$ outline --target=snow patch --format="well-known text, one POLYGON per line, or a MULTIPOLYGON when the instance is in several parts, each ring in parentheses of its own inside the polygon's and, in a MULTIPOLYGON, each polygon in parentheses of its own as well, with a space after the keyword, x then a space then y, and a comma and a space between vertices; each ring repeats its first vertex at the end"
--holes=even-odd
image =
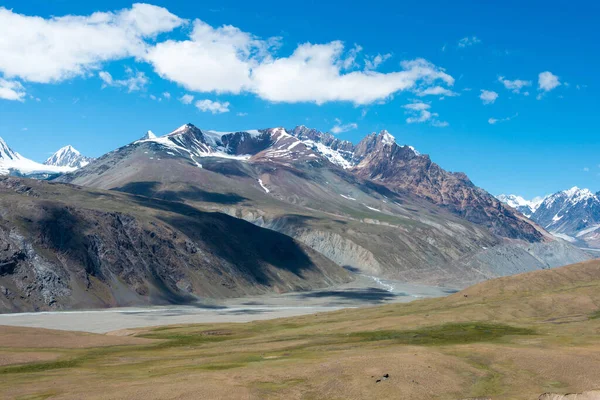
POLYGON ((270 191, 264 184, 262 180, 263 179, 258 179, 258 182, 263 189, 266 193, 269 193, 270 191))

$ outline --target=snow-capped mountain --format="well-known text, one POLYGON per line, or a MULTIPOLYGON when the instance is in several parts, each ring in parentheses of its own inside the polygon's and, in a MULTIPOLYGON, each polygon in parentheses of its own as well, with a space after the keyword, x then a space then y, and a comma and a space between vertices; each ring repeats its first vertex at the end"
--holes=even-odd
POLYGON ((81 168, 89 164, 93 159, 89 157, 84 156, 78 151, 70 145, 66 145, 68 146, 63 147, 56 152, 49 158, 44 162, 44 165, 62 167, 81 168))
POLYGON ((531 217, 541 204, 545 198, 541 197, 537 197, 531 200, 527 200, 520 196, 511 194, 509 195, 502 194, 497 196, 498 200, 506 204, 520 212, 527 217, 531 217))
POLYGON ((555 193, 546 197, 541 201, 528 201, 519 196, 511 195, 507 196, 501 195, 499 199, 512 207, 517 209, 556 236, 584 247, 591 247, 596 248, 600 247, 600 196, 587 189, 581 189, 577 187, 555 193), (533 210, 528 216, 524 211, 533 210))
POLYGON ((8 175, 23 176, 35 178, 45 179, 65 173, 73 171, 75 168, 67 166, 44 165, 24 157, 10 148, 2 138, 0 138, 0 175, 8 175))
POLYGON ((577 187, 559 192, 547 197, 542 203, 532 217, 534 220, 554 234, 558 234, 570 241, 574 242, 582 240, 590 244, 597 242, 600 244, 600 231, 596 232, 600 227, 600 198, 588 189, 581 189, 577 187))
MULTIPOLYGON (((200 129, 190 123, 162 136, 146 134, 140 139, 106 154, 87 166, 57 179, 57 181, 101 189, 109 189, 170 202, 199 203, 204 208, 229 214, 268 228, 296 237, 341 265, 355 266, 374 275, 387 274, 405 279, 444 280, 480 279, 488 275, 512 273, 530 268, 557 266, 586 259, 586 254, 561 240, 553 240, 548 233, 471 182, 465 174, 447 171, 409 146, 398 145, 396 139, 387 131, 369 134, 355 145, 329 134, 302 126, 287 130, 281 127, 253 130, 222 132, 200 129)), ((189 226, 192 231, 201 227, 189 226)))

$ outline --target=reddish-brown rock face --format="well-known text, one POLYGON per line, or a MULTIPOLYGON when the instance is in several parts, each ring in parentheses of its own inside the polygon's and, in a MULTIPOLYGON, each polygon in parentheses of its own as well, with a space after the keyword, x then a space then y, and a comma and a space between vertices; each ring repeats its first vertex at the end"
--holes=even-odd
POLYGON ((523 219, 518 213, 506 206, 486 191, 474 185, 464 173, 455 173, 446 171, 436 164, 426 155, 420 155, 408 146, 399 146, 385 130, 378 134, 370 134, 355 147, 354 158, 356 165, 352 170, 358 176, 382 183, 392 190, 409 192, 444 207, 474 223, 486 226, 494 233, 503 237, 523 239, 530 241, 541 241, 544 236, 532 223, 523 219))

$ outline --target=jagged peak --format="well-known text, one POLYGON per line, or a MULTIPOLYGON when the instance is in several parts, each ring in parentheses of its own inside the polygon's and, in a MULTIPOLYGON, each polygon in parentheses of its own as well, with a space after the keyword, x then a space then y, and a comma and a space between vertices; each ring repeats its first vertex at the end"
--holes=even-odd
POLYGON ((6 143, 2 137, 0 137, 0 159, 8 159, 12 160, 17 159, 20 157, 18 153, 11 149, 9 145, 6 143))
POLYGON ((186 123, 168 134, 166 136, 179 134, 190 130, 201 130, 191 123, 186 123))
POLYGON ((395 137, 388 132, 388 131, 384 129, 385 130, 381 130, 378 135, 381 139, 384 144, 394 144, 395 142, 395 137))
POLYGON ((157 137, 157 136, 153 131, 149 130, 148 130, 144 136, 143 136, 141 140, 145 140, 158 138, 157 137))
POLYGON ((73 153, 77 155, 80 155, 80 152, 77 150, 71 145, 66 145, 58 150, 55 154, 56 155, 62 155, 68 153, 73 153))

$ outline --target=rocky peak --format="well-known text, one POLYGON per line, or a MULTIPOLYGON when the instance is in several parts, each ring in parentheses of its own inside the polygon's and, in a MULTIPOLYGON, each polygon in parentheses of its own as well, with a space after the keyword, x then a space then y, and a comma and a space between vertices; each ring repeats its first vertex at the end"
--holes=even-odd
POLYGON ((19 158, 19 157, 18 153, 14 152, 2 138, 0 136, 0 159, 7 160, 15 160, 19 158))
POLYGON ((292 135, 303 141, 309 140, 317 143, 321 143, 329 147, 334 150, 348 152, 353 152, 354 146, 351 141, 337 139, 334 135, 314 129, 301 125, 288 132, 292 135))
POLYGON ((155 139, 158 137, 150 130, 149 129, 146 133, 140 140, 146 140, 155 139))
POLYGON ((62 167, 81 168, 85 166, 91 162, 92 158, 87 157, 83 156, 80 152, 70 145, 67 145, 60 149, 44 162, 44 165, 62 167))

